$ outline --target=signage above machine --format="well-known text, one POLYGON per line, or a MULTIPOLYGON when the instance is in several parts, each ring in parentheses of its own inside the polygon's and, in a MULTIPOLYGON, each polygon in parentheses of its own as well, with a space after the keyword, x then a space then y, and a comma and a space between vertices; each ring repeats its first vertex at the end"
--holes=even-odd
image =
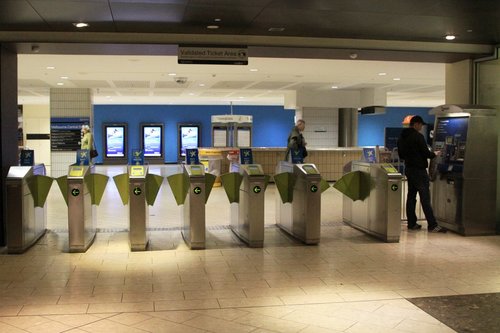
POLYGON ((178 64, 216 64, 239 65, 248 65, 248 53, 246 45, 242 47, 234 46, 230 47, 210 46, 198 46, 180 45, 178 48, 178 64))
POLYGON ((214 123, 252 123, 253 121, 253 116, 249 115, 212 115, 211 118, 211 122, 214 123))

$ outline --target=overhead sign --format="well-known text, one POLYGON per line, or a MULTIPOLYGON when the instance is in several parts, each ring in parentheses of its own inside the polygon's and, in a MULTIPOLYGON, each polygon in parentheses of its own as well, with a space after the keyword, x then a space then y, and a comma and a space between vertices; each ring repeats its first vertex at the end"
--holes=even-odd
POLYGON ((253 121, 253 116, 249 115, 212 115, 211 118, 211 122, 214 123, 252 123, 253 121))
POLYGON ((219 64, 242 65, 248 65, 248 54, 247 47, 228 47, 206 46, 178 46, 178 64, 219 64))

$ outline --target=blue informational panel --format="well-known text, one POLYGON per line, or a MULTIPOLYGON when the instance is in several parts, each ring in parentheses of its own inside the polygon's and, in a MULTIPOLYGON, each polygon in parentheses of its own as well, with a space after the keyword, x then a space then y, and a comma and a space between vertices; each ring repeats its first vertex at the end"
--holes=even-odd
POLYGON ((143 150, 139 149, 132 149, 131 163, 129 164, 134 165, 144 165, 144 154, 143 150))
POLYGON ((374 148, 369 147, 367 148, 363 148, 363 160, 366 162, 371 163, 375 163, 377 162, 376 155, 376 149, 374 148))
POLYGON ((195 165, 200 164, 199 159, 198 149, 186 149, 186 164, 191 165, 195 165))
POLYGON ((144 157, 163 157, 163 124, 142 124, 142 137, 144 157))
POLYGON ((240 163, 243 164, 253 164, 253 158, 252 149, 246 148, 240 148, 240 163))
POLYGON ((106 157, 110 158, 117 157, 125 157, 125 126, 105 126, 105 133, 106 137, 105 140, 106 146, 105 153, 106 157))
POLYGON ((22 149, 20 155, 20 165, 23 166, 33 166, 34 164, 34 150, 26 150, 22 149))
POLYGON ((90 151, 86 149, 78 149, 76 153, 76 165, 89 165, 90 163, 90 151))

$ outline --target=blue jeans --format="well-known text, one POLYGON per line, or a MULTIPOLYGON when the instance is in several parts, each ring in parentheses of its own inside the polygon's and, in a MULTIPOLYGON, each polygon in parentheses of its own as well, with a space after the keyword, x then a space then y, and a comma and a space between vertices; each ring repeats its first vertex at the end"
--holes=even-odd
POLYGON ((418 192, 424 214, 428 223, 428 229, 432 229, 436 227, 437 223, 431 206, 429 184, 429 177, 426 169, 410 168, 406 167, 405 173, 407 178, 408 188, 406 207, 406 213, 408 221, 408 227, 410 228, 417 224, 417 217, 415 212, 416 206, 416 196, 418 192))

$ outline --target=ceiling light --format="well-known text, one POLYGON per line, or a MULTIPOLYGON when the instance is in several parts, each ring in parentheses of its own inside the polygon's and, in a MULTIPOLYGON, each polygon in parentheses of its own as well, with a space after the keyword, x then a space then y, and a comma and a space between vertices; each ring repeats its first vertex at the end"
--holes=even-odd
POLYGON ((194 96, 196 94, 192 93, 189 93, 190 96, 194 96))
POLYGON ((333 85, 335 86, 331 86, 331 89, 337 89, 340 87, 333 85))
POLYGON ((445 36, 446 41, 447 40, 451 40, 450 41, 455 39, 457 37, 454 35, 449 34, 445 36))
POLYGON ((216 22, 220 22, 223 21, 219 18, 215 18, 214 21, 216 22))
POLYGON ((78 23, 73 23, 74 26, 78 28, 84 28, 89 26, 89 24, 84 22, 76 22, 78 23))
POLYGON ((53 66, 47 66, 46 69, 51 70, 55 70, 55 67, 53 66))
POLYGON ((58 86, 62 86, 65 84, 61 82, 58 82, 57 84, 58 86))
POLYGON ((168 76, 175 76, 178 74, 174 73, 169 73, 168 76))
POLYGON ((399 81, 402 79, 400 78, 393 78, 394 81, 399 81))
POLYGON ((283 27, 272 27, 267 30, 270 32, 281 32, 285 30, 285 28, 283 27))
POLYGON ((388 74, 384 72, 383 72, 379 72, 378 75, 380 76, 384 76, 388 74))
POLYGON ((206 28, 209 29, 217 29, 220 27, 217 25, 207 25, 206 28))
POLYGON ((70 78, 67 76, 61 76, 60 78, 64 80, 66 80, 70 78))
POLYGON ((259 70, 257 69, 253 68, 249 70, 252 72, 256 72, 259 70))
POLYGON ((200 87, 204 87, 206 85, 202 83, 199 84, 200 87))
POLYGON ((465 30, 469 33, 474 32, 472 31, 474 30, 470 29, 465 30))

